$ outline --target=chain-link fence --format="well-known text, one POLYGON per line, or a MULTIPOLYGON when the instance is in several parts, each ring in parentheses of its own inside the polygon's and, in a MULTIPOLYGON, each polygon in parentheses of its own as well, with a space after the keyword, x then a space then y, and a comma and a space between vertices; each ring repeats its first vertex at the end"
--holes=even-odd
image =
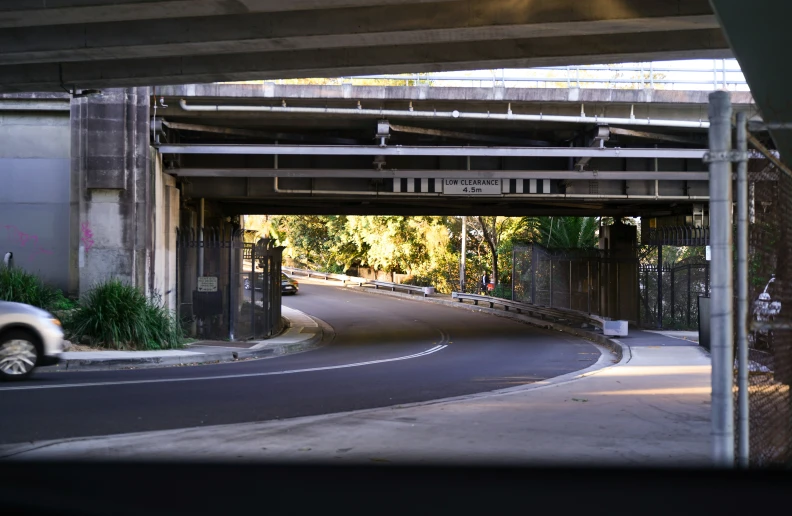
POLYGON ((667 265, 660 268, 654 265, 640 267, 639 272, 640 304, 640 322, 643 327, 654 329, 696 330, 698 326, 698 296, 709 295, 709 278, 710 269, 708 263, 689 262, 671 266, 667 265))
MULTIPOLYGON (((758 159, 749 161, 748 179, 749 191, 749 248, 748 252, 749 312, 748 334, 749 352, 749 421, 750 465, 757 466, 792 465, 792 399, 789 394, 792 381, 792 299, 792 177, 766 160, 758 159)), ((735 390, 735 415, 739 418, 739 408, 735 390)), ((735 380, 738 375, 735 362, 735 380)))
MULTIPOLYGON (((570 309, 601 315, 603 310, 601 297, 606 296, 605 287, 610 283, 616 283, 620 273, 619 266, 636 265, 637 259, 631 256, 617 257, 606 251, 595 249, 549 249, 534 243, 533 245, 515 247, 513 257, 514 299, 520 301, 548 307, 570 309)), ((624 267, 624 272, 629 273, 629 267, 624 267)))

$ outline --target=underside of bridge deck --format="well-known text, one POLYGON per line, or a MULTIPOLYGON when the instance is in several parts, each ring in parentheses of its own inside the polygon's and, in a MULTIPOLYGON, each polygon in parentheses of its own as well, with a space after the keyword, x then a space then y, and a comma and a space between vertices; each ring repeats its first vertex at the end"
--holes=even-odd
POLYGON ((666 0, 434 0, 311 0, 289 1, 265 0, 114 0, 38 2, 15 0, 0 4, 0 91, 49 91, 274 78, 315 77, 507 67, 519 67, 731 56, 729 48, 707 0, 670 1, 666 0))

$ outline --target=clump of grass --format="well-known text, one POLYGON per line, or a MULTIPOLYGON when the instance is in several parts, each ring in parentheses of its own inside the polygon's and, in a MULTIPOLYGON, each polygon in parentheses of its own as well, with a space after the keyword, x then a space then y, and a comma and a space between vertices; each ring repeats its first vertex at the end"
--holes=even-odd
POLYGON ((111 280, 95 286, 85 297, 69 318, 66 330, 73 341, 80 342, 86 338, 94 346, 116 349, 154 350, 180 348, 183 344, 183 331, 175 315, 159 302, 148 298, 137 288, 117 280, 111 280))
POLYGON ((71 303, 59 289, 45 285, 39 277, 20 268, 10 268, 0 265, 0 300, 27 304, 47 310, 59 310, 70 309, 67 305, 71 303))

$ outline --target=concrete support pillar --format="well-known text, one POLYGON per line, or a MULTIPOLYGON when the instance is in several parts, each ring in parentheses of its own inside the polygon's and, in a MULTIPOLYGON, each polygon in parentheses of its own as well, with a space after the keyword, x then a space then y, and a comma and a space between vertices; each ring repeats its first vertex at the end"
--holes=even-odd
POLYGON ((99 94, 71 100, 71 132, 72 136, 71 173, 79 185, 79 234, 78 257, 80 296, 84 295, 94 284, 114 277, 134 285, 149 293, 155 290, 154 248, 155 244, 155 188, 152 179, 149 140, 149 116, 150 88, 127 88, 103 91, 99 94))
MULTIPOLYGON (((162 296, 163 303, 171 310, 176 310, 177 266, 176 260, 177 230, 179 225, 180 195, 174 176, 163 173, 162 158, 155 150, 151 149, 151 161, 153 168, 154 194, 155 198, 154 213, 154 268, 153 272, 154 282, 154 293, 162 296)), ((148 271, 147 276, 151 275, 152 271, 148 271)))
POLYGON ((603 275, 601 281, 602 297, 601 295, 602 308, 601 315, 614 319, 637 322, 639 305, 638 278, 638 265, 636 257, 637 235, 637 227, 624 224, 618 219, 614 225, 601 227, 600 239, 599 243, 600 249, 609 251, 609 260, 602 265, 603 275))

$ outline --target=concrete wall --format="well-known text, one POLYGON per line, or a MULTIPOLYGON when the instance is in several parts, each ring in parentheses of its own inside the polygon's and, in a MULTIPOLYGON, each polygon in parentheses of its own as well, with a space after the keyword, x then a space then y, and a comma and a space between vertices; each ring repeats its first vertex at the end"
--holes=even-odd
POLYGON ((154 250, 153 225, 154 218, 149 139, 149 97, 147 88, 132 88, 120 90, 108 90, 96 95, 73 99, 71 105, 72 173, 79 183, 80 239, 78 246, 80 295, 84 294, 95 284, 114 278, 143 288, 147 291, 153 290, 154 250))
POLYGON ((161 156, 152 147, 151 151, 154 180, 154 270, 146 274, 153 277, 153 288, 151 294, 160 295, 163 301, 168 308, 175 311, 177 299, 176 290, 177 281, 176 270, 176 241, 179 222, 179 212, 180 194, 174 177, 163 173, 161 156))
POLYGON ((54 99, 49 102, 21 96, 6 109, 0 104, 0 201, 0 254, 14 252, 14 265, 38 274, 47 282, 68 292, 78 290, 75 257, 70 244, 76 224, 77 214, 70 173, 70 134, 68 100, 54 99))

